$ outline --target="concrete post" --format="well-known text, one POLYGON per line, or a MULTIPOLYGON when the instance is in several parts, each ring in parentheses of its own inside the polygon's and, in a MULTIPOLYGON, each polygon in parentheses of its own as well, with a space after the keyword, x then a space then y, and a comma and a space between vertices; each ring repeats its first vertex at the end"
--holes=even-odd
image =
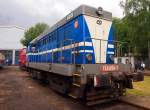
POLYGON ((15 65, 15 49, 11 50, 13 51, 12 58, 12 65, 15 65))

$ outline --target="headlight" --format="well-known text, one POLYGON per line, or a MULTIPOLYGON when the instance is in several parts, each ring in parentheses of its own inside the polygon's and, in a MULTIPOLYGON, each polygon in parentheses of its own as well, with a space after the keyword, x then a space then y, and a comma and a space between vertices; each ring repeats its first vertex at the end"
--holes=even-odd
POLYGON ((110 55, 110 60, 113 61, 114 61, 114 55, 110 55))
POLYGON ((86 54, 86 57, 88 61, 92 61, 92 55, 90 54, 86 54))
POLYGON ((98 7, 97 12, 98 15, 102 15, 103 13, 103 8, 102 7, 98 7))

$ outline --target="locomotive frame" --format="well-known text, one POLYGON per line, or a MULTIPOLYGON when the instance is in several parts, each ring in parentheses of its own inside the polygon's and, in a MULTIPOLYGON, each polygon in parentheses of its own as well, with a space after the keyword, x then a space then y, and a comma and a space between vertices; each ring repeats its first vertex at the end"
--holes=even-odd
MULTIPOLYGON (((123 44, 120 42, 114 41, 112 37, 112 32, 109 33, 110 38, 97 39, 99 38, 85 37, 90 36, 88 31, 81 31, 77 30, 73 31, 79 36, 79 38, 75 37, 71 38, 65 38, 65 35, 63 40, 59 38, 59 42, 56 38, 51 37, 47 40, 43 40, 50 37, 47 35, 52 36, 48 33, 53 33, 59 36, 56 30, 68 23, 73 22, 74 29, 83 29, 87 28, 87 26, 96 21, 97 25, 101 25, 103 20, 103 23, 108 26, 103 26, 103 28, 109 30, 107 27, 111 25, 112 14, 99 8, 97 13, 97 9, 87 6, 83 5, 78 8, 72 12, 59 22, 54 25, 53 27, 46 31, 31 42, 27 50, 27 58, 26 66, 32 77, 44 81, 49 82, 52 89, 61 93, 66 94, 73 98, 78 99, 82 99, 88 105, 93 105, 99 103, 116 99, 120 96, 124 95, 126 91, 126 87, 127 88, 133 89, 132 81, 133 77, 133 73, 130 64, 113 64, 112 57, 115 53, 115 43, 123 44), (86 25, 80 21, 80 16, 84 22, 82 15, 84 15, 86 20, 90 23, 86 25), (49 49, 40 44, 39 41, 52 45, 49 49), (90 18, 94 17, 93 22, 90 18), (50 40, 54 42, 46 42, 50 40), (80 28, 80 23, 83 25, 80 28), (37 47, 40 50, 36 50, 37 47)), ((105 37, 108 37, 108 32, 101 31, 105 37)), ((89 30, 92 30, 93 27, 89 27, 89 30)), ((111 27, 110 31, 112 31, 111 27)))
POLYGON ((88 106, 109 101, 115 100, 126 93, 126 88, 130 88, 131 89, 133 88, 132 81, 133 75, 131 69, 131 65, 129 64, 78 64, 70 63, 72 64, 67 64, 59 63, 61 64, 55 63, 49 63, 27 62, 26 65, 27 68, 33 78, 41 80, 45 82, 48 82, 52 89, 59 92, 63 94, 66 94, 75 99, 82 99, 88 106), (100 80, 95 80, 98 78, 100 80))

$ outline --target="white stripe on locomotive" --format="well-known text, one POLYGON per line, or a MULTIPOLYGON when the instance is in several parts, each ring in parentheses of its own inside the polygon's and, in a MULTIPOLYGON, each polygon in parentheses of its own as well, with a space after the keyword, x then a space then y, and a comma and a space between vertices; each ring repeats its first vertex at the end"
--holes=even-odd
MULTIPOLYGON (((29 53, 26 55, 42 55, 43 54, 55 52, 63 50, 74 49, 72 48, 83 46, 92 46, 92 42, 81 42, 77 43, 65 46, 58 48, 53 49, 40 52, 36 53, 29 53)), ((87 52, 92 53, 94 52, 91 50, 84 50, 86 51, 82 50, 79 50, 79 53, 87 52)), ((71 52, 74 53, 74 51, 71 52)))

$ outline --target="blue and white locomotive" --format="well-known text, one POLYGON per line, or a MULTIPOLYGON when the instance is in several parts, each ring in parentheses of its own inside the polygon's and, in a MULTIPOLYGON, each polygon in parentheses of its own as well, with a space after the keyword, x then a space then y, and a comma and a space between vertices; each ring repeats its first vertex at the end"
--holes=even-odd
POLYGON ((82 5, 76 9, 69 14, 53 26, 32 41, 29 45, 27 51, 27 59, 28 61, 26 65, 32 76, 39 79, 47 80, 53 89, 57 91, 68 95, 74 98, 81 99, 85 99, 87 105, 91 105, 112 99, 122 95, 125 91, 126 88, 132 88, 132 74, 130 64, 114 64, 113 58, 117 50, 114 45, 118 42, 114 41, 112 23, 112 14, 102 9, 101 7, 97 9, 86 5, 82 5))

